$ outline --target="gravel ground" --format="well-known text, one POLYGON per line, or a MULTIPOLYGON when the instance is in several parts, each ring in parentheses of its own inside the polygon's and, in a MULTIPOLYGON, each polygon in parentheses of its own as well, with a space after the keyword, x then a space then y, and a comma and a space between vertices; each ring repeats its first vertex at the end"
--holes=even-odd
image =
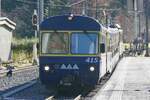
POLYGON ((24 99, 27 100, 25 99, 30 100, 44 100, 50 96, 52 96, 52 92, 51 94, 50 90, 46 89, 40 82, 39 80, 36 84, 31 87, 24 90, 20 92, 15 94, 12 96, 10 97, 17 99, 24 99))
MULTIPOLYGON (((35 79, 37 79, 37 83, 30 87, 22 91, 11 96, 9 97, 11 98, 15 98, 13 100, 19 99, 19 100, 23 99, 24 100, 44 100, 49 97, 53 95, 52 90, 49 90, 44 87, 40 82, 38 78, 39 74, 38 72, 38 68, 36 67, 37 68, 33 68, 29 70, 25 70, 21 72, 17 73, 14 73, 12 77, 0 77, 0 95, 1 95, 5 92, 11 90, 12 90, 21 86, 24 84, 29 82, 35 79)), ((84 99, 90 100, 91 98, 95 93, 91 95, 84 99)), ((99 89, 98 87, 97 89, 99 89)), ((8 99, 10 100, 12 99, 8 99)), ((58 100, 60 100, 59 98, 58 100)), ((63 100, 62 98, 61 100, 63 100)))
POLYGON ((6 91, 7 91, 12 88, 16 87, 23 84, 35 79, 37 79, 39 75, 38 71, 38 67, 33 68, 20 71, 22 72, 13 73, 12 77, 8 77, 4 76, 5 77, 0 77, 0 95, 1 95, 6 91))
POLYGON ((14 90, 17 89, 17 88, 22 86, 27 83, 30 83, 30 81, 37 79, 37 83, 36 83, 32 86, 24 90, 12 95, 9 97, 7 97, 11 99, 5 99, 8 100, 12 100, 13 97, 13 100, 19 99, 20 100, 44 100, 49 97, 54 95, 54 94, 53 90, 47 89, 46 89, 44 85, 41 84, 39 79, 38 78, 39 74, 38 72, 38 68, 33 68, 29 70, 24 70, 20 72, 16 73, 14 73, 12 77, 0 77, 0 96, 7 92, 10 92, 10 90, 14 90))

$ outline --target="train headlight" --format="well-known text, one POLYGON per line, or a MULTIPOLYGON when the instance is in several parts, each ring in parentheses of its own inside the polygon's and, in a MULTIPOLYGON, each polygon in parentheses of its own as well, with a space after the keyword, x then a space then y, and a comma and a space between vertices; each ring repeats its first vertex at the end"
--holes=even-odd
POLYGON ((45 71, 49 71, 50 69, 50 67, 49 66, 45 66, 44 69, 45 71))
POLYGON ((96 69, 92 66, 90 68, 91 73, 92 72, 96 69))
POLYGON ((75 15, 71 14, 70 15, 68 18, 68 20, 72 20, 74 16, 75 15))

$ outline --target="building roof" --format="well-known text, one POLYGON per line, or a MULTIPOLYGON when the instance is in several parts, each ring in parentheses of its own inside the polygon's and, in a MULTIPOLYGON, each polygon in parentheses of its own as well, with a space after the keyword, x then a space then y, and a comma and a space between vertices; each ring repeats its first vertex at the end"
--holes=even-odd
POLYGON ((16 23, 15 23, 6 17, 0 17, 0 25, 5 25, 11 29, 14 30, 15 29, 16 23))

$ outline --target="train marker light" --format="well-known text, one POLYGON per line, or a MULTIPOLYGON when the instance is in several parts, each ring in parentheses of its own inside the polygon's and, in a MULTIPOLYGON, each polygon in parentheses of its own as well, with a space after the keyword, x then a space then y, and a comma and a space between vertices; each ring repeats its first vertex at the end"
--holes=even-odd
POLYGON ((92 66, 90 68, 91 73, 92 72, 96 69, 92 66))
POLYGON ((49 71, 50 67, 49 69, 49 66, 45 66, 44 69, 45 71, 49 71))

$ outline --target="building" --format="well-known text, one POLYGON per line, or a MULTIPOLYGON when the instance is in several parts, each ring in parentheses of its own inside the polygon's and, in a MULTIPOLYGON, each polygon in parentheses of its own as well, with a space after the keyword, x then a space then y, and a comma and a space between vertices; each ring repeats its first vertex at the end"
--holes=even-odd
POLYGON ((8 61, 9 60, 11 56, 10 57, 11 53, 11 44, 13 31, 15 28, 16 24, 7 18, 5 17, 1 17, 0 20, 0 59, 3 61, 8 61))
POLYGON ((141 36, 142 34, 140 33, 144 33, 145 29, 145 21, 144 6, 143 8, 144 4, 144 1, 142 0, 127 0, 127 6, 128 14, 128 18, 124 21, 128 22, 126 23, 131 25, 130 26, 128 25, 126 26, 126 30, 130 30, 125 33, 127 33, 127 37, 125 38, 128 38, 130 34, 132 34, 130 41, 135 39, 136 38, 141 36))

